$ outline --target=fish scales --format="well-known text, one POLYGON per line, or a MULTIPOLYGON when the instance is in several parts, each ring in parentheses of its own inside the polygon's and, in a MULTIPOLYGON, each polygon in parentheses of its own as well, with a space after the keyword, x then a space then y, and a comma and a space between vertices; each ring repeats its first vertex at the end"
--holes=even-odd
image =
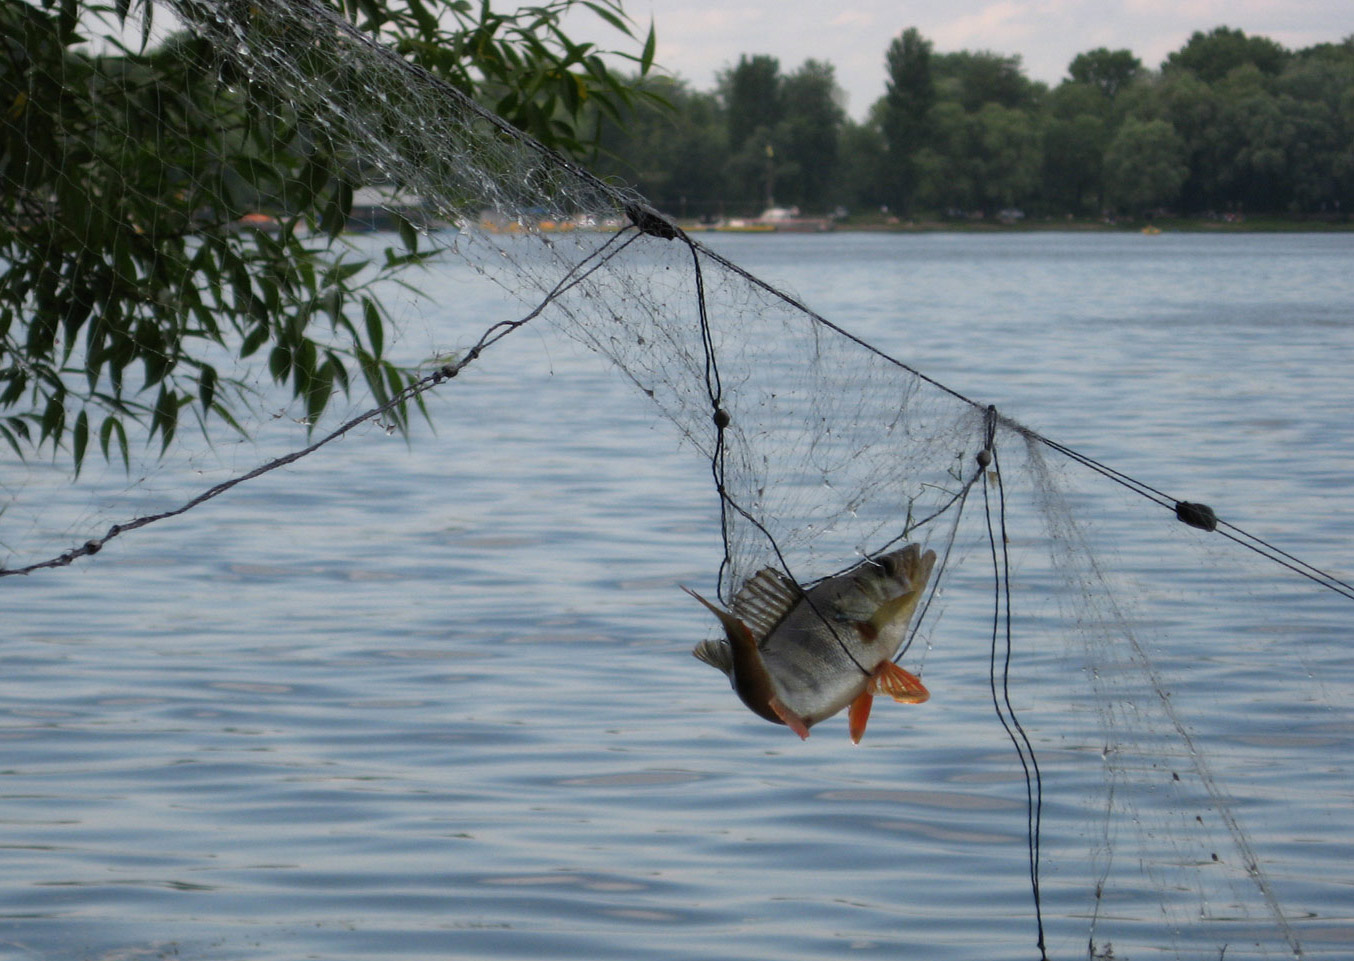
POLYGON ((773 568, 763 569, 744 582, 727 612, 690 591, 721 620, 726 638, 701 641, 692 653, 725 673, 742 701, 759 716, 784 724, 806 737, 809 727, 851 705, 851 738, 860 740, 873 694, 883 692, 902 702, 919 703, 930 696, 920 679, 894 664, 891 659, 901 646, 935 562, 935 553, 912 543, 899 550, 867 560, 841 574, 828 577, 805 590, 773 568))

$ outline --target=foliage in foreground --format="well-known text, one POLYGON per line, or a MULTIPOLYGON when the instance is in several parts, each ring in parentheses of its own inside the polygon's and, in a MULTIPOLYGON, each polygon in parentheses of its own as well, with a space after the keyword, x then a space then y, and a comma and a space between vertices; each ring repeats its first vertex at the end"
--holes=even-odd
MULTIPOLYGON (((389 248, 378 263, 355 259, 341 237, 356 188, 377 178, 285 101, 221 64, 201 38, 181 33, 154 49, 122 47, 119 28, 138 12, 149 29, 151 0, 119 0, 116 10, 85 0, 3 0, 0 4, 0 263, 0 439, 20 459, 44 450, 68 455, 77 475, 93 444, 105 458, 129 462, 129 445, 142 437, 166 450, 186 417, 207 433, 218 423, 241 433, 257 368, 291 391, 311 425, 358 376, 379 403, 397 394, 416 377, 384 356, 390 318, 371 287, 424 260, 411 225, 402 222, 403 249, 389 248), (252 227, 247 216, 264 209, 275 221, 252 227), (91 35, 102 38, 109 53, 90 52, 91 35)), ((620 0, 554 0, 506 14, 463 0, 349 0, 341 5, 355 22, 550 146, 572 153, 589 148, 583 106, 619 117, 633 91, 593 45, 574 43, 559 26, 570 9, 582 6, 634 41, 620 0)), ((646 74, 654 52, 652 30, 642 54, 629 56, 646 74)), ((410 412, 402 406, 390 411, 392 423, 405 428, 410 412)))

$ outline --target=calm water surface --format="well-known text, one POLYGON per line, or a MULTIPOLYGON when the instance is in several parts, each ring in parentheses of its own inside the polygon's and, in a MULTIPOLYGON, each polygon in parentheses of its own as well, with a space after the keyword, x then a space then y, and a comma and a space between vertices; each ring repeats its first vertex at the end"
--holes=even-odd
MULTIPOLYGON (((851 747, 842 721, 826 722, 804 743, 752 716, 688 650, 711 626, 677 585, 710 585, 720 554, 708 465, 676 440, 626 381, 570 342, 535 331, 509 339, 429 400, 437 433, 421 427, 411 445, 374 427, 177 519, 126 536, 69 569, 0 581, 0 955, 17 958, 372 959, 996 959, 1037 957, 1026 862, 1025 781, 988 701, 984 614, 956 611, 927 657, 931 703, 917 709, 878 704, 865 743, 851 747)), ((1059 440, 1166 489, 1203 500, 1296 553, 1349 572, 1354 464, 1354 236, 849 235, 713 238, 712 245, 897 357, 1059 440)), ((1350 693, 1349 610, 1273 568, 1247 564, 1225 545, 1204 548, 1220 568, 1177 559, 1165 537, 1092 517, 1093 532, 1129 569, 1153 567, 1173 590, 1143 587, 1139 606, 1191 646, 1157 652, 1173 698, 1245 822, 1309 957, 1348 957, 1354 948, 1350 693), (1269 614, 1261 628, 1219 599, 1231 591, 1269 614)), ((1053 957, 1085 957, 1103 791, 1087 675, 1039 625, 1043 605, 1032 593, 1013 689, 1046 768, 1046 920, 1053 957)), ((435 296, 404 348, 416 356, 518 312, 452 262, 424 278, 435 296)), ((1248 955, 1246 925, 1198 937, 1153 930, 1160 893, 1148 868, 1105 911, 1143 919, 1114 957, 1248 955)), ((949 590, 991 596, 982 566, 957 572, 949 590)), ((125 517, 115 509, 71 531, 71 544, 125 517)))

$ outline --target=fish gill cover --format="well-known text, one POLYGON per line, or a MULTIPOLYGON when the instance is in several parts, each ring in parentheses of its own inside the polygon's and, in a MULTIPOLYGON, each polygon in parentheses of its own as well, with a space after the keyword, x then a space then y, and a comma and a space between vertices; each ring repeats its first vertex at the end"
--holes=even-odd
MULTIPOLYGON (((452 343, 406 335, 401 349, 423 353, 420 376, 363 392, 356 375, 349 405, 313 424, 302 400, 281 401, 225 351, 221 375, 247 402, 246 439, 196 444, 182 434, 164 453, 121 445, 130 472, 117 460, 117 429, 92 434, 116 452, 106 473, 87 465, 90 501, 77 515, 53 516, 43 493, 70 480, 62 470, 31 462, 3 479, 3 574, 33 572, 90 557, 110 540, 204 502, 302 456, 333 456, 327 442, 389 420, 399 405, 431 392, 475 389, 456 379, 469 365, 491 365, 496 343, 547 323, 608 360, 702 459, 723 535, 711 552, 711 577, 725 606, 760 569, 771 567, 804 587, 914 541, 940 558, 902 663, 919 671, 934 646, 947 646, 947 612, 986 609, 992 637, 971 670, 990 677, 993 707, 1025 774, 1031 892, 1028 915, 1011 937, 1028 939, 1031 957, 1044 953, 1045 925, 1095 957, 1124 956, 1135 947, 1185 957, 1288 957, 1303 953, 1305 907, 1288 894, 1302 868, 1266 851, 1215 769, 1218 749, 1195 738, 1154 658, 1189 621, 1189 602, 1155 602, 1149 561, 1104 550, 1148 529, 1155 551, 1199 553, 1199 603, 1233 604, 1238 624, 1266 623, 1266 597, 1288 588, 1354 597, 1350 586, 1215 517, 1209 508, 1150 486, 1036 432, 889 355, 691 236, 628 190, 603 182, 353 27, 326 6, 306 0, 170 3, 167 10, 207 43, 180 50, 222 90, 346 159, 357 187, 373 185, 412 245, 462 259, 522 301, 518 316, 465 321, 452 343), (1098 765, 1103 785, 1094 798, 1054 796, 1039 766, 1041 753, 1057 754, 1060 719, 1025 697, 1011 664, 1045 662, 1064 644, 1076 645, 1082 672, 1059 681, 1101 727, 1102 753, 1060 762, 1098 765), (1040 845, 1047 818, 1084 821, 1081 849, 1040 845), (1145 881, 1156 892, 1151 913, 1124 897, 1145 881), (573 224, 571 231, 541 230, 542 221, 573 224), (1238 543, 1226 552, 1211 547, 1221 536, 1238 543)), ((1349 797, 1333 795, 1305 829, 1332 843, 1345 843, 1351 826, 1349 797)), ((1317 706, 1342 725, 1347 719, 1330 688, 1317 685, 1317 706)), ((260 277, 245 277, 227 297, 273 296, 260 277)), ((249 235, 261 248, 275 241, 261 228, 249 235)), ((1282 762, 1299 775, 1306 754, 1282 762)))

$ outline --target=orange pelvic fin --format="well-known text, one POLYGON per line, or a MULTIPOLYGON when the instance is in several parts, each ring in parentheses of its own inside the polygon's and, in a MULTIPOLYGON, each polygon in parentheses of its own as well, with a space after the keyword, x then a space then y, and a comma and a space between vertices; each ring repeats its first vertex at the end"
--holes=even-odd
POLYGON ((808 725, 802 718, 783 704, 777 697, 773 696, 768 702, 771 709, 781 721, 791 728, 802 739, 806 739, 809 735, 808 725))
POLYGON ((876 669, 867 686, 867 692, 872 693, 886 694, 899 703, 923 703, 929 699, 930 693, 919 678, 889 660, 884 660, 876 669))
POLYGON ((851 704, 849 710, 849 734, 853 743, 858 744, 863 736, 870 713, 873 701, 873 695, 867 690, 859 695, 851 704))

